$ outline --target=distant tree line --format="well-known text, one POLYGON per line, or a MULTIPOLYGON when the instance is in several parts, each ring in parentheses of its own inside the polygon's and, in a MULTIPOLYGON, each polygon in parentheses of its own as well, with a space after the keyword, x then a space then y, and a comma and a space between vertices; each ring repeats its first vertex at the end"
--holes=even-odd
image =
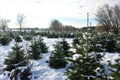
POLYGON ((63 31, 75 31, 78 30, 74 27, 70 25, 64 25, 60 22, 57 20, 53 20, 50 25, 50 30, 55 31, 60 31, 58 32, 63 31))
MULTIPOLYGON (((25 18, 26 18, 24 14, 18 14, 17 17, 16 22, 17 20, 17 24, 19 27, 20 31, 20 33, 23 27, 26 22, 25 18)), ((5 32, 8 27, 8 22, 9 24, 10 20, 4 19, 1 18, 0 21, 0 29, 5 32)))
MULTIPOLYGON (((116 34, 118 34, 120 31, 120 5, 117 4, 113 6, 110 6, 107 4, 103 6, 98 8, 96 15, 96 19, 98 23, 97 28, 98 31, 104 31, 109 32, 111 31, 115 33, 116 34)), ((66 31, 66 32, 70 31, 69 32, 83 31, 82 32, 86 31, 86 28, 78 29, 80 28, 75 28, 74 26, 68 25, 63 25, 60 21, 56 20, 53 20, 50 25, 49 28, 50 31, 62 32, 66 31)), ((19 27, 21 33, 21 30, 23 30, 23 27, 26 21, 26 16, 25 18, 24 14, 18 14, 17 17, 16 22, 17 20, 17 24, 19 27)), ((4 19, 0 19, 0 27, 2 31, 5 31, 8 26, 8 24, 10 21, 11 20, 4 19)), ((93 28, 91 28, 91 30, 96 30, 93 28)))

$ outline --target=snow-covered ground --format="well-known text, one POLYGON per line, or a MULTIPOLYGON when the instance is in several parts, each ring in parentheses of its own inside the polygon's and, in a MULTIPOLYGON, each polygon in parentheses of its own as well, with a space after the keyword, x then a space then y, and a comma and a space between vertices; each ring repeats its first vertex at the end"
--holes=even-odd
MULTIPOLYGON (((66 70, 65 68, 59 69, 53 69, 48 66, 48 63, 46 63, 46 60, 48 60, 51 53, 50 53, 53 49, 54 51, 53 45, 58 41, 62 39, 58 38, 60 39, 54 38, 48 38, 44 37, 44 39, 43 37, 44 41, 49 48, 49 50, 48 48, 49 52, 44 54, 43 55, 42 59, 36 60, 32 60, 31 62, 33 63, 32 70, 32 80, 65 80, 66 78, 65 74, 66 70)), ((2 74, 2 70, 4 66, 4 60, 8 54, 8 52, 12 50, 13 49, 11 49, 14 43, 14 41, 13 41, 7 46, 0 46, 0 80, 10 80, 8 76, 6 74, 5 76, 3 72, 2 74)), ((30 42, 28 41, 23 41, 23 42, 19 44, 23 45, 24 48, 27 48, 30 44, 30 42)), ((66 39, 69 43, 70 45, 72 41, 72 39, 66 39)))
MULTIPOLYGON (((43 37, 44 41, 49 48, 49 52, 44 54, 43 55, 42 59, 36 60, 31 60, 32 63, 33 61, 32 72, 32 80, 64 80, 68 77, 65 75, 66 70, 65 68, 59 69, 53 69, 48 66, 48 63, 46 63, 46 60, 48 60, 52 50, 54 50, 53 45, 58 41, 62 39, 58 38, 60 39, 48 38, 44 37, 44 39, 43 37)), ((7 46, 0 46, 0 80, 10 80, 8 76, 4 75, 2 72, 2 70, 4 66, 3 61, 4 63, 4 60, 8 54, 9 51, 11 51, 11 47, 13 46, 13 41, 7 46)), ((105 55, 103 63, 106 63, 108 59, 109 60, 112 60, 114 63, 114 59, 118 58, 119 53, 106 53, 108 52, 104 53, 105 55)), ((30 44, 30 42, 26 41, 24 41, 20 44, 24 46, 24 48, 27 48, 30 44)), ((71 46, 72 40, 72 39, 66 39, 71 46)))

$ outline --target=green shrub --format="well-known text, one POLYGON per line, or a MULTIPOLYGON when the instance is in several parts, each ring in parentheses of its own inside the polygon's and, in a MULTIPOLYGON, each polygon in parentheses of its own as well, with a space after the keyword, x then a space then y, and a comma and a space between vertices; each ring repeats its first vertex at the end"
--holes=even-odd
POLYGON ((14 38, 16 42, 22 42, 22 39, 20 35, 18 35, 14 38))
POLYGON ((8 45, 10 41, 10 38, 6 36, 2 36, 0 39, 0 44, 3 45, 8 45))
POLYGON ((24 35, 23 38, 24 39, 28 41, 32 40, 33 36, 31 35, 24 35))

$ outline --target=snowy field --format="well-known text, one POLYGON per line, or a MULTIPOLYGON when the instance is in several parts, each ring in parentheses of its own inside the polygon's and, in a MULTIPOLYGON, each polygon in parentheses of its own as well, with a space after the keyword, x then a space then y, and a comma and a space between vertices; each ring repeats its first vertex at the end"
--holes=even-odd
MULTIPOLYGON (((32 71, 32 80, 65 80, 67 78, 66 73, 65 75, 66 70, 65 68, 59 69, 53 69, 48 66, 48 63, 46 63, 46 60, 48 60, 52 50, 54 50, 53 46, 56 42, 57 41, 62 39, 46 38, 45 36, 44 39, 43 37, 44 41, 49 48, 49 52, 44 54, 43 55, 42 59, 37 60, 33 60, 30 62, 33 62, 32 71)), ((0 46, 0 80, 10 80, 7 75, 4 75, 5 71, 3 74, 2 71, 2 70, 4 66, 3 61, 4 63, 4 60, 8 54, 9 50, 10 52, 11 50, 12 45, 13 47, 14 41, 11 41, 9 45, 7 46, 0 46)), ((119 58, 118 53, 110 53, 104 52, 106 53, 102 53, 100 54, 105 54, 104 59, 105 60, 101 63, 107 63, 107 60, 111 60, 114 64, 114 59, 118 58, 118 56, 119 58)), ((30 44, 30 42, 28 41, 24 41, 20 44, 23 45, 24 48, 28 48, 28 47, 30 44)), ((70 47, 73 39, 66 39, 70 45, 70 47)))

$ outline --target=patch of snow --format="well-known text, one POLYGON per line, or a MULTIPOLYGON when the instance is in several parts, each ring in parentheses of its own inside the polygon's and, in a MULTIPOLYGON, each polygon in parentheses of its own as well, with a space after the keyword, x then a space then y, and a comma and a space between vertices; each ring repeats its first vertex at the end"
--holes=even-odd
POLYGON ((106 63, 107 64, 109 60, 113 65, 115 62, 114 60, 118 58, 119 58, 120 53, 113 53, 112 53, 105 52, 100 54, 104 54, 104 57, 102 63, 106 63))
POLYGON ((74 54, 73 56, 73 60, 79 59, 78 58, 82 55, 79 54, 74 54))
POLYGON ((43 58, 39 60, 33 60, 32 75, 33 73, 34 78, 31 80, 65 80, 67 76, 64 75, 64 72, 66 72, 66 69, 62 68, 63 69, 56 69, 58 70, 50 68, 48 64, 48 63, 45 62, 49 59, 50 53, 45 53, 47 54, 43 54, 43 58))

